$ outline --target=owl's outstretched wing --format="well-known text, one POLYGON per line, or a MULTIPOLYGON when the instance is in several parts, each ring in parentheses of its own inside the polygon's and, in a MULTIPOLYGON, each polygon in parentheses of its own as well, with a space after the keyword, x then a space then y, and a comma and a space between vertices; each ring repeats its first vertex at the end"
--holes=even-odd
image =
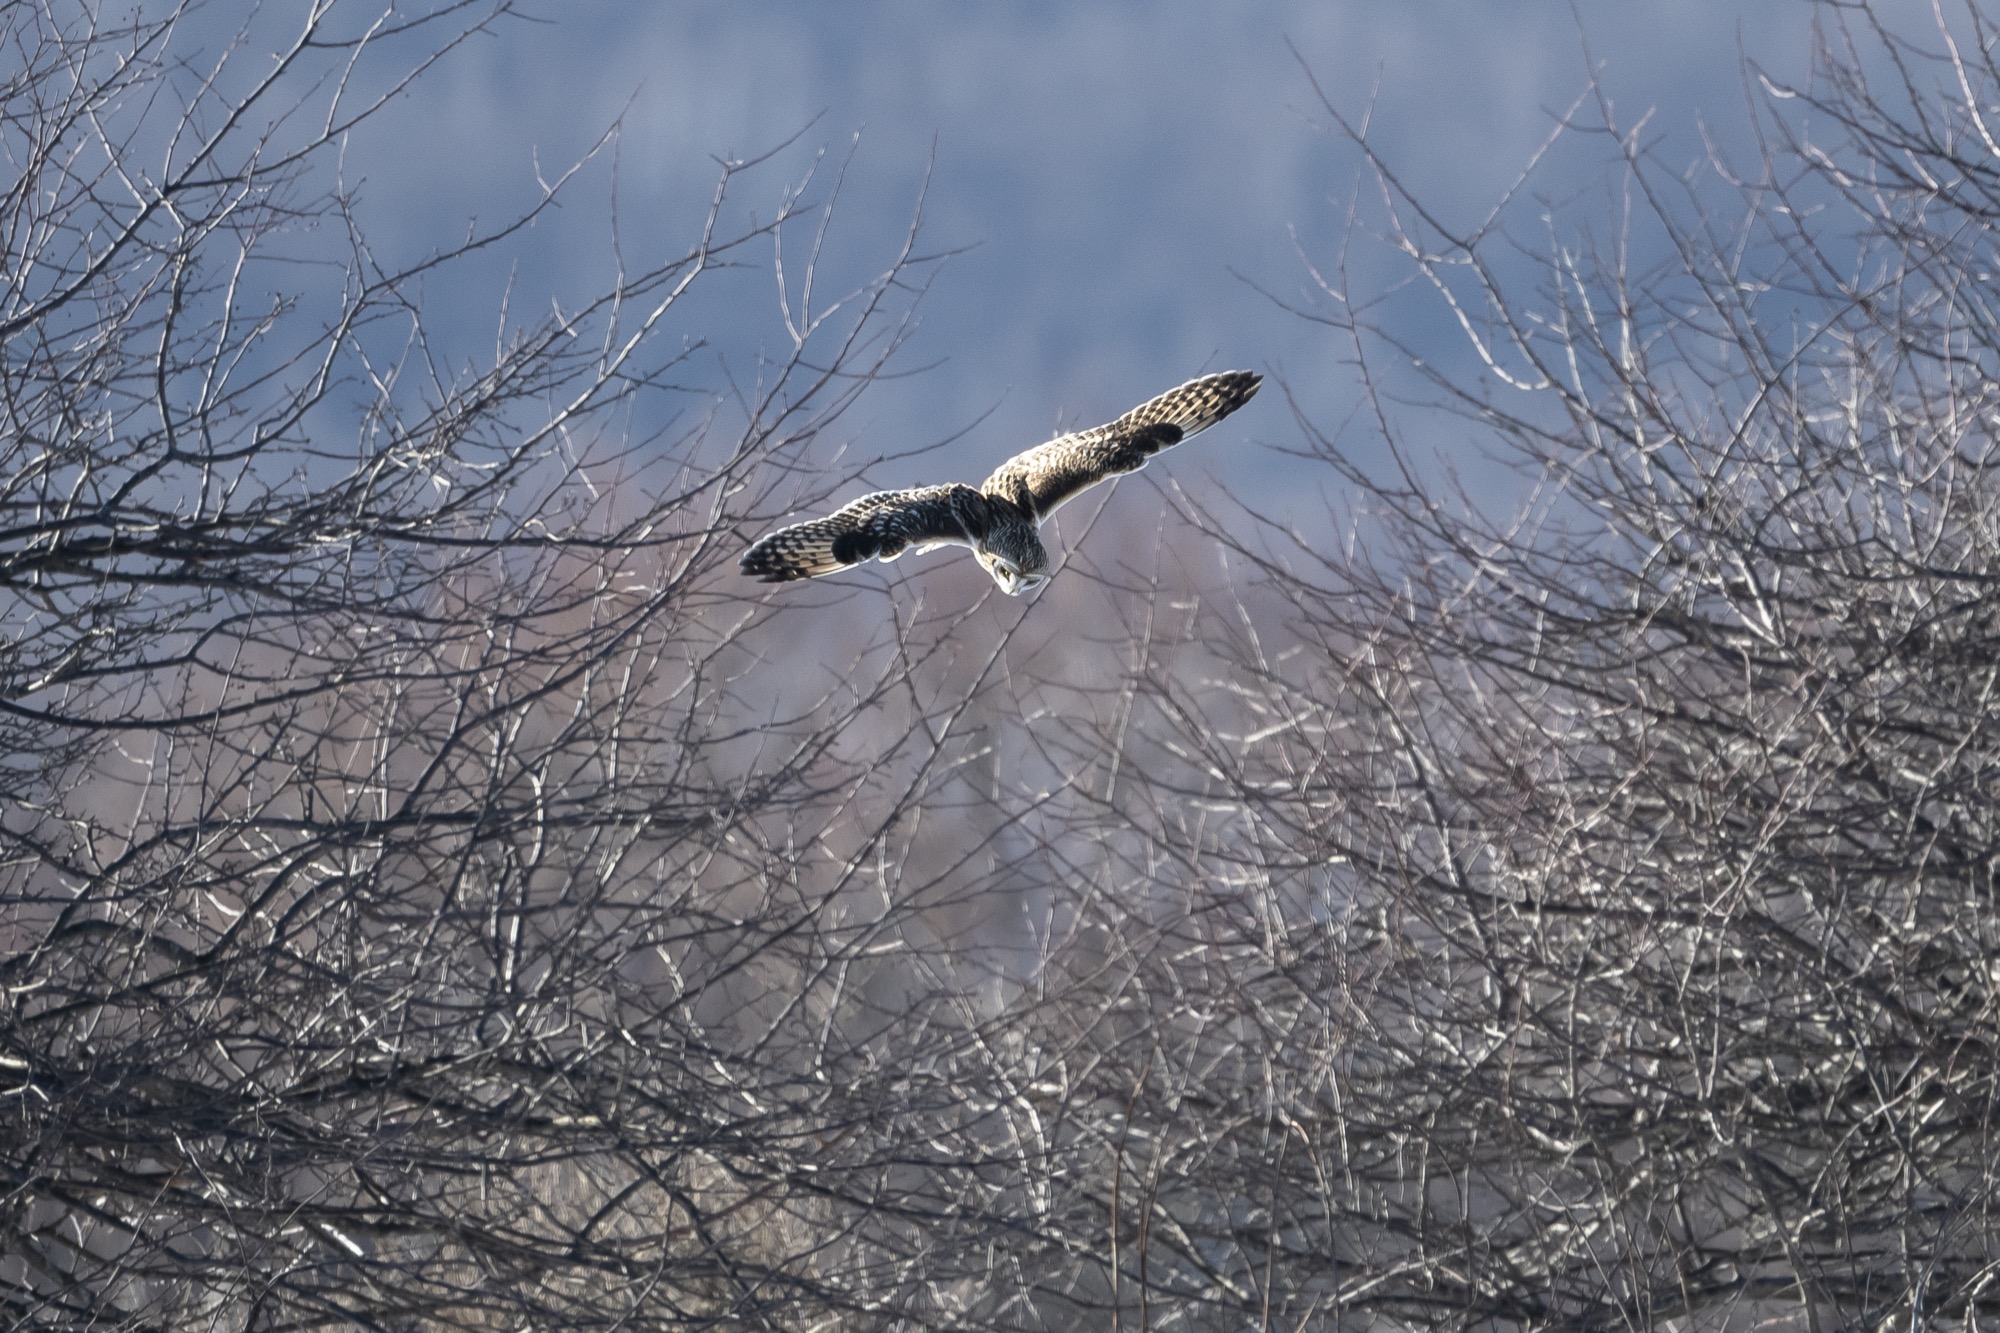
POLYGON ((968 485, 947 485, 874 493, 852 502, 826 517, 788 526, 757 540, 740 559, 741 571, 769 583, 823 576, 871 559, 893 560, 913 546, 917 549, 947 543, 975 546, 986 530, 986 498, 968 485))
POLYGON ((1024 491, 1037 520, 1045 519, 1062 504, 1095 483, 1142 468, 1155 453, 1177 444, 1236 410, 1255 394, 1263 377, 1248 371, 1231 371, 1197 378, 1154 398, 1104 426, 1063 436, 1012 457, 992 474, 981 487, 985 493, 1021 503, 1024 491))

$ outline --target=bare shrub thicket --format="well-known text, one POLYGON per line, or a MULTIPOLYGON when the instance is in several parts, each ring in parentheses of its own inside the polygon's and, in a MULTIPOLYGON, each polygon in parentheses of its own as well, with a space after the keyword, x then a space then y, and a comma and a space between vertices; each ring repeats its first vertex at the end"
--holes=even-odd
POLYGON ((580 300, 505 290, 507 248, 561 200, 599 201, 607 154, 585 162, 515 218, 402 261, 373 250, 346 189, 351 136, 412 80, 513 17, 506 2, 261 7, 107 6, 47 2, 0 5, 0 147, 0 620, 0 1306, 10 1327, 502 1327, 773 1320, 865 1305, 909 1277, 890 1261, 842 1262, 858 1218, 923 1194, 920 1151, 886 1151, 884 1079, 919 1101, 928 1073, 866 1051, 869 968, 913 903, 847 889, 928 769, 903 730, 864 725, 911 667, 890 640, 865 661, 777 682, 765 614, 735 579, 742 536, 801 496, 792 462, 894 355, 929 261, 887 236, 882 271, 831 311, 791 267, 781 357, 734 371, 734 396, 686 393, 707 372, 690 304, 748 271, 770 292, 772 243, 824 244, 824 218, 756 163, 725 167, 707 221, 664 258, 625 237, 599 290, 580 300), (481 282, 498 334, 478 358, 425 301, 481 282))
POLYGON ((1211 537, 1235 543, 1242 603, 1159 645, 1118 724, 1077 745, 1074 766, 1122 757, 1100 819, 1126 831, 1077 905, 1079 947, 1042 976, 1071 997, 1042 1029, 1058 1085, 1101 1126, 1088 1167, 1096 1213, 1116 1219, 1095 1272, 1130 1326, 1563 1329, 1972 1328, 2000 1323, 2000 708, 2000 310, 2000 73, 1983 11, 1947 5, 1931 28, 1894 29, 1863 5, 1825 5, 1814 77, 1795 89, 1748 72, 1762 159, 1667 162, 1602 99, 1578 108, 1565 140, 1602 144, 1619 170, 1602 221, 1537 197, 1535 176, 1488 222, 1456 231, 1349 132, 1374 171, 1349 251, 1320 258, 1318 299, 1297 309, 1344 343, 1376 413, 1336 432, 1309 427, 1299 467, 1332 469, 1354 497, 1353 538, 1291 532, 1212 508, 1211 537), (1461 358, 1398 343, 1408 307, 1371 300, 1382 240, 1416 281, 1392 301, 1430 299, 1466 340, 1461 358), (1514 476, 1526 510, 1455 490, 1425 448, 1440 417, 1411 406, 1415 368, 1470 474, 1514 476), (1082 989, 1106 998, 1080 1032, 1082 989))

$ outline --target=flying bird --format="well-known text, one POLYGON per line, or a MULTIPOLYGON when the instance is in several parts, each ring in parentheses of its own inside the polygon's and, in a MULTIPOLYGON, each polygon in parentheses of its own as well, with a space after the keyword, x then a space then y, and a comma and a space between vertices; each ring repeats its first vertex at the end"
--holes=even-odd
POLYGON ((1039 586, 1048 575, 1048 554, 1035 529, 1064 503, 1095 484, 1142 468, 1154 454, 1177 444, 1240 408, 1257 392, 1262 376, 1246 371, 1231 371, 1196 378, 1135 408, 1108 424, 1056 438, 1010 458, 977 488, 959 483, 873 493, 855 500, 826 517, 785 527, 756 541, 740 559, 741 571, 769 583, 823 576, 874 559, 890 561, 912 549, 920 551, 947 544, 969 546, 1003 592, 1014 596, 1039 586))

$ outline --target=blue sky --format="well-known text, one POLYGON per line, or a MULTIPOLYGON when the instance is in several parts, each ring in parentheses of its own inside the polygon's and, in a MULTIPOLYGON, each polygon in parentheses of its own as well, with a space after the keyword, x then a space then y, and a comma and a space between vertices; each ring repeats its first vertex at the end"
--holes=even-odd
MULTIPOLYGON (((1353 377, 1333 336, 1280 310, 1248 283, 1294 293, 1307 281, 1296 243, 1321 262, 1333 253, 1347 199, 1366 185, 1354 148, 1326 130, 1306 70, 1348 116, 1372 109, 1371 140, 1446 217, 1481 217, 1583 87, 1593 59, 1625 121, 1649 109, 1664 160, 1694 162, 1703 120, 1722 143, 1743 146, 1743 51, 1786 78, 1805 75, 1812 11, 1803 0, 1582 0, 1575 6, 1550 0, 1296 0, 941 4, 902 0, 566 0, 478 42, 425 82, 349 153, 378 245, 425 245, 531 196, 536 171, 561 167, 619 119, 618 187, 625 244, 680 250, 709 194, 715 155, 755 153, 804 132, 742 200, 767 213, 816 150, 852 155, 832 241, 833 267, 857 274, 881 263, 902 235, 927 169, 926 236, 933 247, 971 247, 947 264, 929 294, 905 363, 936 368, 879 386, 843 424, 852 459, 894 455, 980 423, 930 459, 891 461, 870 478, 880 484, 979 476, 997 459, 1062 427, 1093 423, 1202 370, 1243 366, 1282 373, 1317 420, 1334 424, 1354 402, 1353 377)), ((522 291, 586 282, 604 263, 603 219, 582 203, 527 236, 514 255, 522 291)), ((1233 423, 1231 480, 1275 497, 1290 492, 1286 461, 1258 445, 1295 439, 1282 405, 1270 400, 1233 423)), ((744 367, 771 332, 775 303, 767 282, 710 315, 716 353, 744 367)), ((1553 200, 1602 194, 1604 144, 1578 141, 1551 162, 1538 187, 1553 200)), ((1441 306, 1414 289, 1387 308, 1418 339, 1447 339, 1441 306)), ((485 320, 489 293, 433 292, 434 299, 485 320)), ((1217 460, 1174 456, 1172 470, 1190 481, 1217 460)), ((1898 0, 1884 8, 1925 24, 1929 6, 1898 0)), ((1365 261, 1391 271, 1379 249, 1363 245, 1365 261)))

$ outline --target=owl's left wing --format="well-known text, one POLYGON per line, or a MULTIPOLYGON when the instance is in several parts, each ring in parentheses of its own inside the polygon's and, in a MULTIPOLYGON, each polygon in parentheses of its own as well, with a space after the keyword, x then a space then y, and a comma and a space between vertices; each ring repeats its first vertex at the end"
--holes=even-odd
POLYGON ((984 493, 1020 502, 1024 491, 1038 521, 1047 518, 1063 503, 1100 481, 1140 469, 1156 453, 1180 442, 1235 411, 1257 392, 1262 376, 1246 371, 1232 371, 1196 378, 1145 403, 1104 426, 1060 437, 1015 456, 999 467, 980 488, 984 493))
POLYGON ((827 575, 870 559, 893 560, 908 550, 948 543, 973 546, 986 531, 986 499, 967 485, 950 484, 866 495, 828 516, 785 527, 756 541, 739 560, 740 571, 766 582, 779 582, 827 575))

